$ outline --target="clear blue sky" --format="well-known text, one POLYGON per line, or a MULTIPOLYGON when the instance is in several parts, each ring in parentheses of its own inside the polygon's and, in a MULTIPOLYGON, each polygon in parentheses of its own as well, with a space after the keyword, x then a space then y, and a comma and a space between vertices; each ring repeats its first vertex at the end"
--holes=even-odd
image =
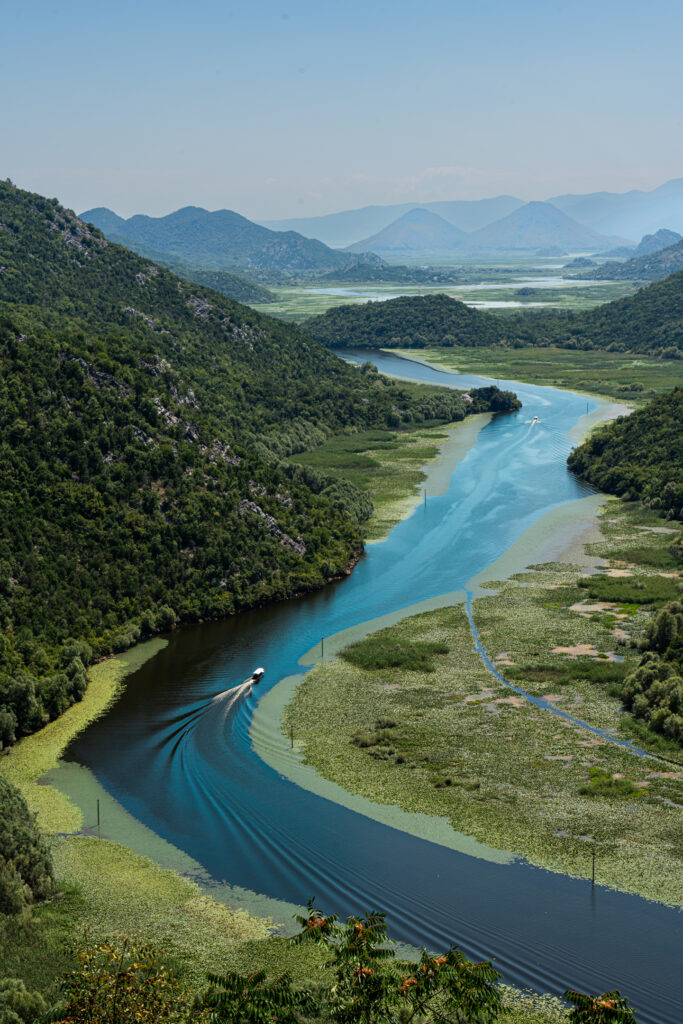
POLYGON ((363 0, 163 0, 0 0, 2 44, 0 63, 0 174, 23 186, 58 198, 78 211, 103 204, 126 216, 139 211, 159 215, 186 204, 233 208, 255 219, 317 214, 373 203, 483 197, 507 192, 530 200, 563 192, 647 188, 683 174, 683 4, 678 0, 571 0, 562 4, 546 0, 363 0))

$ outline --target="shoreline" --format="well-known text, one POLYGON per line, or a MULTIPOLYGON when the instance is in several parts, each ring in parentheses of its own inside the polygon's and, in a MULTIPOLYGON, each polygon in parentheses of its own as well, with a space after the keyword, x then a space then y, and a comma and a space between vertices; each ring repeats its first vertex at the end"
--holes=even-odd
POLYGON ((448 489, 452 474, 477 441, 479 433, 493 419, 493 413, 485 412, 468 415, 462 420, 447 426, 430 428, 443 439, 435 442, 436 454, 418 467, 417 471, 423 478, 419 483, 415 484, 411 492, 386 504, 373 514, 366 524, 370 531, 381 523, 387 526, 382 532, 365 540, 365 547, 384 541, 395 525, 409 517, 420 504, 425 489, 431 497, 444 495, 448 489))

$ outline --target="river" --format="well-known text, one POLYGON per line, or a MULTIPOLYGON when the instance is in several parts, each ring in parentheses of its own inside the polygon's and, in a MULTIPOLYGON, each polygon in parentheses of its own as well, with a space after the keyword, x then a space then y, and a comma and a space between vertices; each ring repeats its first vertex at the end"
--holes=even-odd
MULTIPOLYGON (((525 405, 520 412, 492 418, 453 475, 447 493, 426 500, 381 543, 370 546, 351 576, 313 595, 173 632, 167 647, 130 678, 119 701, 72 744, 67 757, 89 767, 99 781, 131 814, 203 865, 214 878, 300 906, 313 895, 322 911, 349 914, 376 908, 386 910, 391 934, 401 941, 438 950, 456 942, 471 957, 492 958, 507 982, 557 994, 569 987, 595 992, 617 987, 639 1008, 642 1024, 680 1024, 683 991, 681 914, 666 907, 531 866, 520 859, 508 864, 472 856, 394 828, 300 787, 262 761, 253 748, 250 727, 257 700, 280 680, 302 671, 299 659, 323 637, 435 597, 460 591, 548 510, 591 492, 565 469, 569 431, 596 402, 569 392, 512 382, 495 381, 516 391, 525 405), (266 666, 265 680, 240 702, 223 695, 259 665, 266 666)), ((354 361, 372 360, 384 372, 450 386, 473 387, 492 381, 448 373, 382 353, 346 353, 354 361)))

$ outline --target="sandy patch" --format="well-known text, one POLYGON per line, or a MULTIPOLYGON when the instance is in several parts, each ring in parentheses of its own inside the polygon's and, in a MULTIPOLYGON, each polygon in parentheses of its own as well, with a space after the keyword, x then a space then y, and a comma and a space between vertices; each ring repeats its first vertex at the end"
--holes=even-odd
POLYGON ((573 759, 573 755, 551 755, 545 754, 544 757, 547 760, 552 761, 556 761, 570 763, 573 759))
POLYGON ((398 684, 391 683, 389 684, 384 684, 381 688, 382 690, 390 692, 397 692, 400 688, 398 684))
POLYGON ((675 533, 677 530, 663 526, 639 526, 638 529, 645 532, 658 533, 664 534, 671 533, 675 533))
POLYGON ((679 572, 661 572, 656 575, 664 578, 675 579, 679 578, 679 572))
POLYGON ((565 695, 555 694, 544 694, 542 698, 543 700, 554 703, 559 702, 565 699, 565 695))
POLYGON ((605 571, 605 575, 614 578, 622 578, 631 577, 635 574, 628 569, 620 568, 610 568, 605 571))
POLYGON ((509 652, 500 652, 494 656, 494 663, 497 665, 510 666, 514 666, 515 662, 511 660, 509 652))
POLYGON ((510 705, 516 707, 520 707, 524 706, 526 702, 524 698, 519 696, 512 696, 505 698, 499 698, 494 702, 497 704, 505 704, 510 705))
POLYGON ((592 614, 610 610, 616 607, 616 603, 604 601, 606 602, 596 602, 592 604, 589 604, 585 602, 578 602, 570 606, 570 611, 574 611, 587 617, 592 614))
POLYGON ((621 628, 617 627, 611 631, 612 635, 619 639, 626 641, 630 639, 630 634, 621 628))
POLYGON ((653 772, 649 773, 649 778, 674 779, 683 781, 683 771, 679 772, 653 772))
POLYGON ((579 644, 572 646, 557 646, 553 648, 551 653, 556 654, 566 654, 573 658, 584 656, 597 657, 599 652, 592 644, 579 644))

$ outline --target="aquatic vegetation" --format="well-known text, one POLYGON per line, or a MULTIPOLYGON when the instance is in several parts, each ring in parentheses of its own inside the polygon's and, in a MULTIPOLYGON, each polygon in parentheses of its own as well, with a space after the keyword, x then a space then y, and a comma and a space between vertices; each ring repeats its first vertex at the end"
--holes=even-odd
MULTIPOLYGON (((386 665, 369 671, 342 657, 319 665, 301 681, 285 714, 284 729, 294 728, 307 764, 349 791, 407 810, 448 817, 453 827, 497 848, 515 851, 538 865, 590 878, 592 850, 596 851, 597 881, 674 905, 683 904, 679 819, 683 780, 675 770, 660 773, 657 763, 635 755, 519 698, 488 672, 475 652, 463 608, 456 605, 403 620, 377 636, 405 647, 414 643, 445 644, 449 653, 437 656, 433 673, 386 665), (395 721, 384 742, 376 742, 381 718, 395 721)), ((634 720, 625 712, 619 695, 625 677, 637 666, 640 654, 614 630, 626 631, 634 643, 645 635, 649 615, 636 606, 623 613, 626 618, 592 617, 570 610, 586 597, 577 583, 579 565, 555 563, 536 567, 508 581, 488 585, 498 591, 474 601, 473 610, 478 629, 491 658, 510 681, 590 724, 630 738, 634 720), (552 653, 554 647, 586 645, 603 654, 617 650, 622 662, 552 653)), ((632 532, 656 547, 668 543, 666 534, 642 532, 652 514, 628 516, 628 507, 610 501, 604 513, 607 553, 632 532)), ((638 578, 649 578, 641 567, 638 578)))

